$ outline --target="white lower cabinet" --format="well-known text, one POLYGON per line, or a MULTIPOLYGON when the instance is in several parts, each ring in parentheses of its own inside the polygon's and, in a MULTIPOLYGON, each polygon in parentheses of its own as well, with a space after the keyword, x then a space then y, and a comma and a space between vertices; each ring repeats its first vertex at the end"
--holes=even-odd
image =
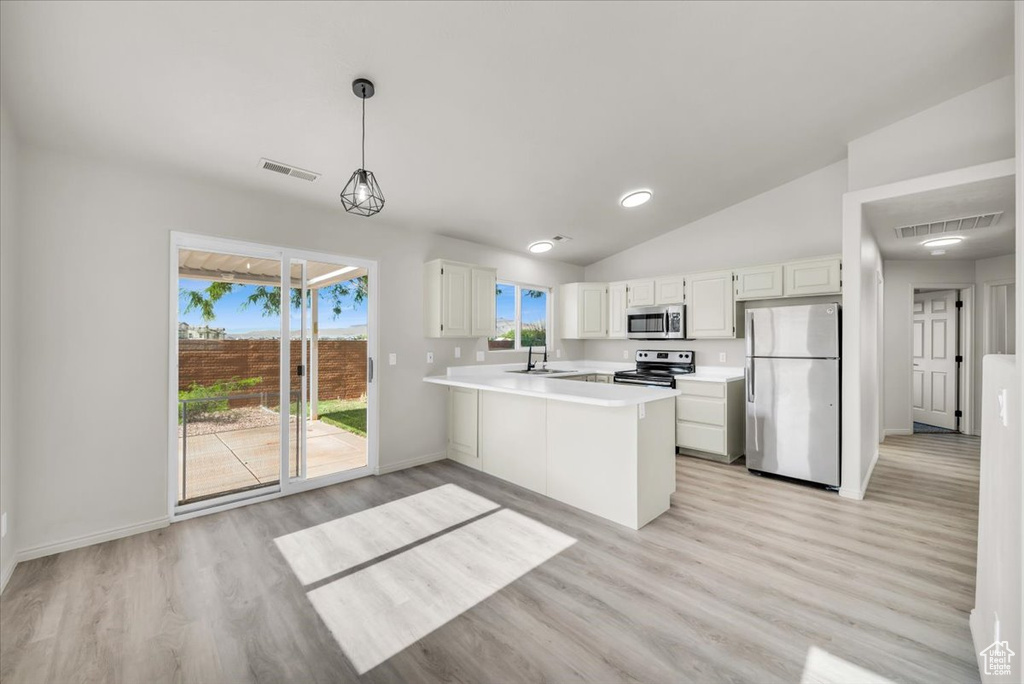
POLYGON ((448 434, 447 457, 472 468, 480 469, 479 448, 479 424, 478 420, 479 408, 479 390, 457 387, 448 387, 448 434))
POLYGON ((546 493, 547 442, 546 437, 547 403, 546 399, 488 392, 481 392, 480 397, 480 469, 487 473, 539 493, 546 493))
POLYGON ((745 447, 745 410, 744 383, 742 379, 716 382, 677 379, 675 387, 683 392, 676 399, 676 445, 681 453, 722 462, 729 463, 743 455, 745 447))

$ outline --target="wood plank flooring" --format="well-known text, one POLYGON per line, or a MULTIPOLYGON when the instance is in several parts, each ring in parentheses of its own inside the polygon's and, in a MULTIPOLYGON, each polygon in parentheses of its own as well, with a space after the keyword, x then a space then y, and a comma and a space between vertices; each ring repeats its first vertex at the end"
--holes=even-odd
POLYGON ((496 681, 799 682, 811 647, 897 682, 971 682, 979 680, 967 622, 974 596, 979 440, 953 435, 890 437, 884 445, 865 501, 842 500, 836 494, 751 475, 739 464, 725 465, 684 457, 677 459, 678 488, 670 511, 637 533, 447 461, 356 481, 173 525, 165 529, 20 564, 0 601, 0 680, 6 684, 65 682, 492 682, 496 681), (274 539, 450 483, 576 539, 575 543, 360 676, 311 604, 309 593, 331 582, 302 586, 274 539))

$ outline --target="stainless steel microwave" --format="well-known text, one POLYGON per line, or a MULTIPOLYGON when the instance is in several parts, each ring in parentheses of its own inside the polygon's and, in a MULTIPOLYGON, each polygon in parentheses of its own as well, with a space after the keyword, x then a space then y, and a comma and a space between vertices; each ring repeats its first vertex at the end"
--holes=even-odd
POLYGON ((685 305, 680 304, 657 306, 631 307, 626 309, 626 325, 627 337, 631 339, 660 340, 669 339, 686 339, 686 326, 685 305))

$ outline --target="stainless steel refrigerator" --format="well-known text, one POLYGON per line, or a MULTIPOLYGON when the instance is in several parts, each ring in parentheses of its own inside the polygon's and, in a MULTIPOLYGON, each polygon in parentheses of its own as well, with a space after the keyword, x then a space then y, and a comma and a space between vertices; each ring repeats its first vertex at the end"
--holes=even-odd
POLYGON ((746 311, 746 409, 746 464, 750 471, 774 474, 834 487, 840 485, 840 350, 841 308, 838 303, 751 309, 746 311))

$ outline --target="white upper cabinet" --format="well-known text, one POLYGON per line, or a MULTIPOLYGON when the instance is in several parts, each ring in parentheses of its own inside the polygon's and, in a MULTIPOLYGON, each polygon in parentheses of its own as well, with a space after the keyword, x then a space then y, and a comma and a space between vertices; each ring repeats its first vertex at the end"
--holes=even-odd
POLYGON ((841 257, 833 257, 824 259, 791 262, 784 265, 784 296, 788 297, 837 293, 841 292, 841 257))
POLYGON ((472 267, 471 272, 472 293, 471 298, 472 311, 471 318, 471 334, 475 337, 493 337, 496 333, 496 270, 479 267, 472 267))
POLYGON ((609 309, 608 300, 608 285, 604 283, 569 283, 560 287, 562 337, 570 339, 602 338, 607 337, 609 309))
POLYGON ((490 336, 495 332, 495 294, 496 270, 452 261, 434 260, 424 266, 424 306, 425 336, 430 337, 445 337, 462 338, 490 336))
POLYGON ((627 306, 649 306, 655 304, 655 279, 648 279, 646 280, 634 280, 628 282, 628 291, 627 306))
POLYGON ((687 276, 687 337, 692 339, 711 338, 732 338, 736 337, 735 320, 735 312, 732 271, 720 271, 687 276))
POLYGON ((608 284, 608 301, 609 305, 608 322, 608 338, 623 339, 627 337, 626 322, 627 294, 627 282, 617 282, 608 284))
POLYGON ((735 301, 784 297, 783 274, 783 265, 770 265, 764 266, 740 269, 735 272, 735 301))
POLYGON ((680 304, 684 302, 685 284, 685 278, 682 276, 675 276, 671 277, 663 277, 655 279, 655 300, 654 304, 658 305, 667 304, 680 304))

